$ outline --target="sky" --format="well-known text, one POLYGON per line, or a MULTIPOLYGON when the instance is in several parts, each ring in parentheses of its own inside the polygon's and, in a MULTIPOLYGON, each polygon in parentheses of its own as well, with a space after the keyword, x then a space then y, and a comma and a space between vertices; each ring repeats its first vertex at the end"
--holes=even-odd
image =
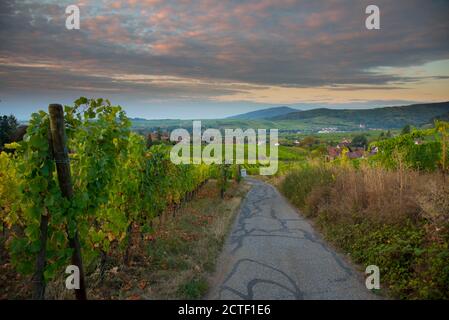
POLYGON ((31 112, 45 108, 50 103, 70 104, 80 96, 109 98, 113 104, 121 104, 130 116, 150 119, 171 118, 189 119, 200 118, 218 118, 269 107, 285 105, 301 109, 320 107, 339 108, 363 108, 449 100, 449 0, 269 0, 116 0, 112 1, 92 0, 0 0, 0 114, 14 114, 20 119, 27 120, 31 112), (380 30, 368 30, 365 26, 366 6, 376 4, 380 10, 380 30), (65 27, 67 6, 73 4, 80 8, 80 30, 69 30, 65 27))

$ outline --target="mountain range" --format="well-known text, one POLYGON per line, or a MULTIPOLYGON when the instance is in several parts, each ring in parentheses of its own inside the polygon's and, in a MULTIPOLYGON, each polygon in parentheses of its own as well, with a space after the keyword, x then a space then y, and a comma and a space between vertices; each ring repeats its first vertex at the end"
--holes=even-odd
POLYGON ((316 119, 325 118, 331 123, 338 123, 343 121, 348 124, 361 125, 371 128, 398 128, 407 125, 420 126, 430 122, 431 119, 441 116, 449 112, 449 102, 438 103, 418 104, 404 106, 388 107, 368 109, 324 109, 326 108, 295 112, 268 118, 273 121, 282 120, 289 120, 316 121, 316 119))
POLYGON ((288 114, 293 113, 300 111, 300 110, 284 106, 280 106, 282 107, 275 107, 266 109, 258 110, 251 112, 246 113, 233 116, 227 118, 225 119, 253 120, 264 119, 268 119, 276 117, 281 117, 288 114))
MULTIPOLYGON (((219 129, 232 128, 277 129, 284 131, 317 132, 324 128, 335 128, 340 131, 354 131, 362 129, 397 129, 409 125, 417 127, 431 124, 436 119, 447 119, 449 114, 449 102, 441 102, 439 103, 424 103, 405 106, 400 106, 365 109, 332 109, 322 108, 303 111, 283 106, 281 107, 265 109, 242 114, 223 119, 208 119, 202 120, 202 128, 215 128, 219 129)), ((192 120, 142 120, 133 121, 134 128, 140 130, 152 130, 159 128, 166 130, 172 130, 176 128, 192 129, 192 120)))

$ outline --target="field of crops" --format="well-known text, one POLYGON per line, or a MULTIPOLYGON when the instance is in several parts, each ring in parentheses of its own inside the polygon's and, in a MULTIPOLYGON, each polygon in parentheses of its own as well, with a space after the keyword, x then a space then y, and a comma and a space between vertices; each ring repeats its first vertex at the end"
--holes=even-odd
POLYGON ((130 131, 130 123, 121 108, 101 99, 89 100, 83 98, 77 100, 74 107, 65 107, 64 113, 67 151, 69 155, 71 193, 69 197, 61 191, 61 177, 56 172, 56 167, 61 161, 56 160, 52 143, 53 127, 50 135, 50 115, 43 111, 33 114, 24 141, 7 146, 16 152, 0 154, 0 199, 2 230, 12 262, 19 272, 32 275, 36 283, 34 297, 38 298, 43 296, 46 283, 60 273, 78 257, 77 265, 82 268, 81 261, 86 265, 109 254, 112 249, 120 250, 126 263, 131 242, 130 231, 137 227, 142 234, 151 232, 151 221, 165 211, 177 207, 184 199, 188 199, 210 176, 211 168, 205 165, 175 165, 170 161, 168 146, 156 145, 147 150, 145 138, 130 131))

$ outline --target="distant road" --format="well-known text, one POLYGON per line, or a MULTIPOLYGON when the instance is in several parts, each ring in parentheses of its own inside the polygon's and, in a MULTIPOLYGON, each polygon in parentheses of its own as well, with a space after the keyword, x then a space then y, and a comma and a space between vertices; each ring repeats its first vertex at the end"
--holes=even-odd
POLYGON ((265 299, 269 300, 282 299, 378 299, 378 297, 367 290, 364 284, 363 275, 347 263, 344 258, 326 245, 314 231, 310 224, 270 185, 248 177, 247 182, 253 185, 245 200, 217 265, 217 270, 212 282, 212 287, 206 299, 265 299))

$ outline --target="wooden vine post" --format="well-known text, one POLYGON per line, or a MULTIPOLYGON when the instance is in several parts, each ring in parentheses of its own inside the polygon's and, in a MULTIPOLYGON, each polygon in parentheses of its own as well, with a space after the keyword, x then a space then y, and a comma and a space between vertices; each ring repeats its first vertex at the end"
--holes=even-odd
POLYGON ((46 249, 48 229, 48 213, 41 215, 40 228, 39 226, 40 234, 40 249, 36 259, 36 270, 33 276, 33 289, 32 300, 44 300, 45 296, 45 292, 46 286, 45 282, 44 273, 46 265, 46 249))
MULTIPOLYGON (((53 147, 53 154, 57 170, 59 184, 62 194, 65 198, 70 199, 73 197, 73 189, 71 181, 71 173, 67 147, 66 142, 66 138, 64 118, 63 107, 59 104, 49 104, 50 123, 51 135, 53 147)), ((87 300, 82 258, 80 242, 79 241, 78 231, 77 228, 72 236, 67 229, 69 244, 73 251, 71 263, 79 268, 80 284, 80 288, 75 290, 75 295, 78 300, 87 300)))

